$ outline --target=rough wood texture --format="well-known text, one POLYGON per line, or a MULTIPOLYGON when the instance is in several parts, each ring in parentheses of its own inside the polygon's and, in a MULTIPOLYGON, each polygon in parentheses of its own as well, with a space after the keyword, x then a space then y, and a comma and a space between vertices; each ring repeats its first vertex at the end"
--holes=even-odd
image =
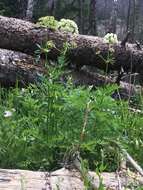
MULTIPOLYGON (((18 82, 19 86, 24 86, 29 84, 30 83, 35 83, 40 81, 42 75, 49 72, 45 69, 42 63, 38 63, 38 65, 36 65, 34 58, 31 56, 23 53, 10 50, 2 49, 0 49, 0 85, 8 87, 11 86, 15 86, 16 82, 18 82)), ((63 84, 66 83, 66 77, 67 79, 70 74, 72 76, 74 84, 78 86, 79 85, 87 85, 87 86, 91 85, 95 88, 100 86, 104 86, 106 84, 113 84, 115 81, 112 80, 107 77, 98 74, 94 72, 90 72, 87 70, 83 68, 82 70, 78 71, 74 71, 74 70, 64 74, 60 79, 63 84)), ((120 85, 120 91, 119 91, 122 98, 127 99, 131 96, 140 92, 140 89, 135 89, 137 88, 133 85, 127 83, 121 82, 120 85)), ((119 96, 116 93, 117 97, 119 96)))
MULTIPOLYGON (((109 51, 109 45, 104 43, 103 39, 98 37, 79 35, 74 35, 63 33, 49 29, 40 27, 34 24, 13 18, 9 18, 0 16, 0 47, 8 49, 16 50, 28 53, 33 53, 37 48, 36 44, 44 44, 48 40, 52 40, 55 44, 58 49, 62 48, 64 42, 71 42, 71 43, 75 42, 78 47, 68 51, 68 57, 72 63, 74 63, 79 67, 83 65, 92 65, 102 69, 106 70, 106 65, 101 56, 106 59, 107 55, 109 51), (100 56, 96 53, 100 51, 100 56)), ((125 71, 129 71, 143 73, 143 51, 138 49, 135 44, 127 44, 126 47, 121 46, 119 42, 119 44, 113 46, 114 52, 115 64, 109 64, 108 69, 119 70, 122 65, 125 71)), ((51 58, 56 59, 59 52, 55 49, 50 53, 51 58)))
POLYGON ((34 65, 34 60, 32 56, 27 55, 23 53, 13 51, 2 49, 0 49, 0 85, 9 86, 14 86, 16 83, 17 81, 20 86, 24 86, 30 83, 34 83, 40 80, 40 75, 45 72, 44 71, 42 65, 41 67, 34 65))
MULTIPOLYGON (((77 86, 93 86, 94 89, 98 87, 104 86, 108 84, 109 85, 115 84, 115 82, 114 80, 109 78, 108 76, 104 76, 99 74, 95 72, 91 72, 83 68, 82 70, 78 71, 72 71, 72 72, 67 74, 68 76, 71 75, 73 79, 73 83, 77 86)), ((136 86, 132 84, 126 82, 122 82, 122 80, 120 83, 119 90, 113 93, 112 97, 116 99, 122 99, 127 100, 142 92, 141 87, 140 85, 136 86)))
MULTIPOLYGON (((38 172, 19 170, 10 170, 0 169, 0 190, 53 190, 57 190, 55 189, 64 190, 83 190, 84 188, 83 182, 81 178, 79 173, 74 171, 70 171, 66 169, 63 168, 61 169, 51 173, 45 172, 38 172)), ((103 182, 104 186, 105 185, 106 189, 114 190, 118 190, 119 188, 119 182, 122 188, 124 188, 129 186, 129 184, 132 189, 136 184, 139 188, 139 184, 143 185, 143 178, 139 176, 132 173, 132 174, 129 178, 128 174, 127 176, 119 174, 118 176, 116 173, 104 173, 102 174, 103 182)), ((93 177, 95 185, 98 190, 99 184, 99 177, 93 172, 89 172, 90 176, 93 177)))

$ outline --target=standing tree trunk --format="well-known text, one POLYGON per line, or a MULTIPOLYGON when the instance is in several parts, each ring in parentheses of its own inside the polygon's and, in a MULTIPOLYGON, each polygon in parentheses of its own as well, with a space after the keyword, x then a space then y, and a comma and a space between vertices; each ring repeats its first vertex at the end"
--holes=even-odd
POLYGON ((111 18, 109 28, 109 32, 114 33, 116 33, 117 21, 117 4, 118 6, 117 1, 119 0, 113 0, 113 9, 111 14, 111 18))
POLYGON ((22 19, 24 19, 26 16, 27 4, 27 0, 20 0, 19 3, 19 12, 18 10, 19 14, 18 17, 22 19))
POLYGON ((104 13, 105 27, 105 33, 108 33, 108 18, 107 20, 108 16, 108 12, 107 8, 108 10, 107 4, 108 6, 108 2, 107 1, 109 0, 105 0, 104 3, 104 13))
POLYGON ((89 33, 92 35, 97 35, 97 29, 96 20, 97 22, 96 17, 96 0, 90 0, 90 8, 89 23, 89 33))
POLYGON ((135 9, 135 24, 136 22, 135 27, 135 40, 139 39, 140 29, 141 22, 140 21, 140 0, 136 0, 135 9))
POLYGON ((33 17, 34 1, 35 0, 28 0, 27 4, 26 15, 26 20, 27 20, 31 21, 33 17))
POLYGON ((136 15, 135 17, 136 11, 136 0, 132 0, 132 14, 131 18, 132 16, 131 29, 131 41, 133 42, 135 38, 135 29, 136 15))
POLYGON ((55 0, 48 0, 48 10, 49 10, 48 14, 53 16, 54 14, 55 4, 55 0))
POLYGON ((128 0, 128 6, 127 19, 127 25, 126 23, 127 27, 126 25, 126 30, 128 33, 130 26, 130 21, 131 7, 131 0, 128 0))
POLYGON ((78 18, 79 22, 78 20, 79 26, 79 31, 82 35, 84 32, 84 23, 83 10, 84 4, 84 0, 78 0, 79 11, 78 18))
POLYGON ((19 12, 18 10, 19 14, 18 17, 22 19, 31 21, 33 17, 33 12, 35 0, 19 0, 19 12))

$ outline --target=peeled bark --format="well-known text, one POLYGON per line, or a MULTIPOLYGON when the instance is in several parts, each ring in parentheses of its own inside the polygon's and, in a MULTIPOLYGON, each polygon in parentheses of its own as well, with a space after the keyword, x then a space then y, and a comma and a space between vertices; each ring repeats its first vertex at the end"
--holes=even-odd
POLYGON ((0 49, 0 85, 8 87, 10 86, 14 86, 17 82, 19 86, 24 86, 30 83, 35 83, 39 81, 40 81, 40 77, 43 72, 44 74, 44 70, 41 64, 41 67, 34 65, 34 61, 35 62, 32 56, 27 55, 23 53, 11 51, 10 50, 0 49))
MULTIPOLYGON (((90 36, 82 35, 75 35, 64 33, 46 28, 41 27, 34 24, 17 19, 13 18, 9 18, 0 16, 0 47, 3 48, 21 51, 21 52, 25 52, 30 54, 34 54, 34 51, 37 50, 37 44, 44 45, 48 40, 52 40, 60 51, 63 47, 63 42, 75 43, 77 47, 69 50, 67 53, 68 59, 79 67, 83 65, 91 65, 97 67, 101 69, 107 70, 107 63, 102 58, 107 59, 107 55, 109 52, 109 45, 105 43, 102 38, 90 36)), ((122 46, 118 42, 118 44, 111 46, 114 50, 113 56, 115 60, 114 64, 108 63, 108 70, 112 69, 113 70, 120 70, 121 66, 123 67, 125 71, 129 71, 143 73, 143 51, 137 49, 135 44, 127 44, 126 47, 122 46)), ((56 49, 53 49, 49 55, 51 59, 56 59, 60 52, 56 49)))

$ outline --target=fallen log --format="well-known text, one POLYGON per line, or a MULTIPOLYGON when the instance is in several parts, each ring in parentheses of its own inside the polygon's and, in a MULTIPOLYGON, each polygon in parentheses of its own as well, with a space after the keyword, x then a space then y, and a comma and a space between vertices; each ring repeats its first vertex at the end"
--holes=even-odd
POLYGON ((0 85, 8 87, 11 86, 15 86, 15 85, 17 82, 19 86, 24 86, 30 83, 35 83, 39 81, 40 79, 41 74, 44 73, 44 68, 41 66, 43 65, 39 66, 34 65, 35 60, 34 59, 32 56, 19 52, 12 51, 10 50, 0 49, 0 85))
MULTIPOLYGON (((90 72, 89 70, 84 67, 79 71, 75 71, 73 70, 72 72, 68 73, 68 77, 70 75, 72 76, 74 85, 79 86, 92 86, 94 90, 95 89, 98 87, 102 87, 107 85, 111 85, 115 84, 115 80, 112 79, 107 76, 102 75, 94 72, 90 72)), ((142 87, 138 85, 134 85, 130 83, 121 81, 118 90, 113 93, 112 96, 115 99, 120 99, 129 100, 142 92, 141 88, 142 87)))
MULTIPOLYGON (((30 55, 28 55, 24 53, 13 51, 12 50, 0 49, 0 85, 3 86, 9 87, 10 86, 15 86, 17 82, 19 84, 18 85, 22 87, 27 85, 30 83, 35 83, 40 82, 41 78, 44 74, 48 74, 47 70, 44 66, 42 62, 39 62, 37 66, 34 58, 30 55)), ((112 80, 106 76, 91 72, 86 69, 87 68, 83 69, 79 71, 72 70, 74 71, 68 71, 68 73, 63 74, 59 80, 64 84, 66 85, 66 77, 67 79, 70 74, 72 76, 74 85, 77 86, 82 85, 87 86, 91 86, 91 84, 94 88, 102 86, 109 84, 114 84, 115 82, 116 81, 112 80)), ((128 83, 122 82, 120 82, 119 94, 115 93, 113 96, 117 99, 120 95, 122 99, 127 99, 130 97, 135 95, 136 94, 140 93, 140 89, 135 89, 137 88, 133 85, 128 83)))
MULTIPOLYGON (((66 190, 71 190, 75 189, 82 190, 85 188, 79 172, 75 171, 71 171, 64 168, 63 168, 53 172, 39 172, 19 170, 12 170, 0 169, 0 190, 14 190, 18 189, 35 190, 49 190, 53 189, 66 190)), ((132 189, 138 187, 142 187, 143 183, 143 179, 141 176, 131 172, 130 173, 125 175, 114 173, 109 173, 105 172, 101 174, 102 179, 105 189, 115 190, 119 189, 119 182, 120 180, 120 185, 123 189, 125 188, 132 189)), ((100 183, 99 176, 94 172, 89 172, 89 174, 93 180, 94 186, 98 189, 100 183)))
POLYGON ((128 44, 124 46, 120 43, 110 46, 114 50, 113 55, 115 61, 112 65, 109 61, 108 65, 108 69, 107 68, 107 64, 105 60, 107 59, 107 55, 109 52, 109 44, 105 43, 103 39, 98 37, 89 36, 83 35, 73 35, 68 33, 64 33, 50 29, 38 26, 29 22, 28 22, 13 18, 9 18, 0 16, 0 47, 2 48, 21 51, 32 55, 37 48, 37 44, 43 45, 49 40, 53 41, 56 47, 56 49, 52 49, 49 55, 51 59, 56 59, 59 54, 59 52, 57 49, 62 50, 64 42, 68 42, 72 44, 76 44, 77 47, 71 49, 67 52, 67 56, 70 61, 80 67, 84 65, 91 65, 97 67, 101 69, 108 70, 112 69, 113 70, 120 70, 121 66, 126 72, 130 71, 133 72, 137 72, 141 74, 142 79, 143 67, 143 51, 138 48, 136 44, 128 44))

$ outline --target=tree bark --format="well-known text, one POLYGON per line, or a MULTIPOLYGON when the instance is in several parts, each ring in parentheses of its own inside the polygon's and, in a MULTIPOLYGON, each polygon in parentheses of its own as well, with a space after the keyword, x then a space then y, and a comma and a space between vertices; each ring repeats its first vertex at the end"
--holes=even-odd
POLYGON ((0 49, 0 85, 8 87, 11 86, 15 86, 17 82, 18 84, 18 86, 25 86, 30 83, 35 83, 39 81, 40 81, 40 77, 42 73, 44 73, 43 65, 39 66, 34 65, 34 61, 35 62, 32 56, 27 55, 23 53, 11 51, 11 50, 0 49))
POLYGON ((48 11, 49 15, 54 15, 55 4, 55 0, 49 0, 48 3, 49 13, 48 11))
MULTIPOLYGON (((95 89, 102 86, 102 87, 106 85, 111 85, 115 84, 115 81, 106 76, 91 72, 86 69, 83 68, 82 70, 78 71, 73 71, 69 74, 72 76, 74 85, 79 86, 83 85, 86 86, 93 86, 94 90, 95 89)), ((113 98, 116 99, 121 99, 128 100, 141 93, 141 86, 137 86, 139 87, 137 89, 135 85, 126 82, 122 82, 121 80, 120 85, 118 91, 115 91, 112 95, 113 98)))
POLYGON ((126 26, 127 24, 126 28, 127 27, 126 31, 128 32, 130 27, 130 23, 131 9, 131 0, 128 0, 128 5, 127 18, 127 22, 126 26))
POLYGON ((26 15, 26 20, 32 21, 33 16, 34 4, 34 0, 28 0, 27 4, 26 15))
POLYGON ((113 3, 113 9, 111 13, 110 24, 109 25, 109 29, 110 33, 116 33, 117 23, 117 13, 118 9, 117 11, 118 5, 117 7, 118 3, 117 5, 118 2, 114 0, 113 3))
POLYGON ((96 26, 97 22, 96 15, 97 17, 96 12, 96 0, 90 0, 90 7, 89 22, 89 34, 93 35, 97 35, 97 24, 96 26))
POLYGON ((17 19, 13 18, 9 18, 0 16, 0 47, 2 48, 14 50, 24 52, 30 54, 34 54, 34 51, 38 49, 37 44, 39 44, 42 46, 49 40, 53 41, 56 47, 56 48, 50 51, 49 57, 52 59, 56 59, 59 54, 59 50, 63 49, 63 43, 68 42, 72 44, 75 43, 77 47, 72 49, 68 50, 67 55, 68 59, 74 64, 78 67, 85 65, 89 65, 97 67, 101 69, 108 70, 120 70, 121 66, 126 72, 132 71, 130 72, 136 72, 143 73, 143 51, 137 49, 135 44, 129 44, 125 47, 119 44, 114 45, 110 46, 104 42, 102 38, 90 36, 82 35, 74 35, 67 33, 62 33, 58 31, 55 31, 51 29, 41 27, 34 24, 17 19), (110 62, 106 62, 109 51, 112 47, 114 49, 113 56, 115 61, 112 65, 110 62))
MULTIPOLYGON (((17 83, 19 87, 23 87, 29 84, 29 83, 33 83, 38 84, 36 83, 41 82, 41 78, 44 74, 48 74, 48 71, 45 69, 43 64, 39 62, 36 66, 35 60, 32 56, 19 52, 11 51, 13 50, 0 49, 0 86, 10 87, 11 86, 15 86, 17 83)), ((75 86, 82 85, 88 85, 86 86, 92 85, 94 88, 106 85, 107 84, 113 84, 116 82, 112 80, 105 76, 100 75, 96 73, 92 73, 89 71, 83 68, 82 70, 78 71, 70 71, 70 73, 66 74, 66 71, 59 79, 62 83, 66 85, 66 80, 67 76, 71 75, 73 79, 73 82, 75 86)), ((113 98, 119 98, 119 96, 123 99, 127 99, 132 96, 139 93, 140 91, 133 85, 126 83, 121 82, 119 90, 119 92, 113 94, 113 98)))
POLYGON ((78 12, 78 21, 79 31, 82 35, 84 32, 84 18, 83 14, 84 6, 84 0, 78 0, 79 11, 78 12))
POLYGON ((27 3, 29 2, 26 0, 21 0, 17 1, 19 2, 18 6, 19 4, 18 9, 18 13, 17 17, 23 19, 25 19, 26 15, 27 3))
MULTIPOLYGON (((67 190, 77 189, 80 190, 86 189, 80 173, 78 171, 74 170, 68 170, 64 168, 60 169, 52 172, 45 172, 22 170, 18 170, 0 169, 1 178, 0 189, 6 189, 4 190, 15 189, 37 190, 43 189, 50 190, 52 189, 67 190)), ((110 173, 104 172, 100 174, 101 176, 102 182, 105 188, 106 189, 115 190, 119 189, 119 181, 121 184, 122 188, 127 189, 125 188, 129 187, 128 189, 134 188, 139 187, 143 185, 143 177, 137 174, 130 171, 130 175, 122 173, 112 172, 110 173)), ((95 189, 99 189, 99 188, 101 181, 99 180, 99 176, 94 172, 89 171, 88 174, 95 187, 95 189)))

